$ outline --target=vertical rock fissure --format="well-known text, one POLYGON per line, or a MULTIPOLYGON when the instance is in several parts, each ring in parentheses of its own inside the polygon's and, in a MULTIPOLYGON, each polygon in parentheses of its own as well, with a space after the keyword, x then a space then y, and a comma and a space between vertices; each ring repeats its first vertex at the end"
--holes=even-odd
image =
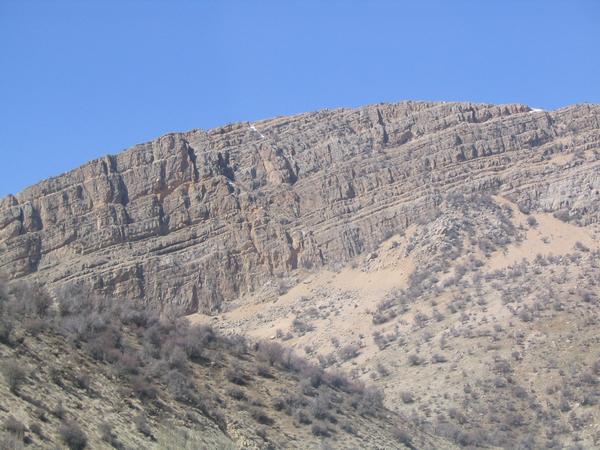
POLYGON ((186 143, 188 157, 192 166, 194 179, 194 182, 197 182, 199 179, 199 171, 197 165, 197 160, 196 155, 194 150, 190 145, 186 143))

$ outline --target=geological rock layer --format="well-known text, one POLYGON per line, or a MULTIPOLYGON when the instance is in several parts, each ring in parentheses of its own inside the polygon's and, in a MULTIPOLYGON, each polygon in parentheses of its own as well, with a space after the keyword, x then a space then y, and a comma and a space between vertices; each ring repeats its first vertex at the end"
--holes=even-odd
POLYGON ((358 254, 372 249, 382 240, 416 222, 429 220, 446 194, 476 192, 506 195, 523 209, 554 212, 563 219, 583 224, 597 222, 600 217, 600 105, 577 105, 550 112, 538 111, 523 105, 407 102, 316 112, 249 123, 234 124, 211 130, 169 134, 114 155, 94 160, 73 171, 44 181, 0 202, 0 270, 10 277, 41 281, 54 290, 69 285, 84 285, 106 295, 137 298, 159 306, 177 306, 186 312, 219 310, 226 301, 252 291, 273 277, 283 276, 299 268, 310 268, 346 261, 358 254))

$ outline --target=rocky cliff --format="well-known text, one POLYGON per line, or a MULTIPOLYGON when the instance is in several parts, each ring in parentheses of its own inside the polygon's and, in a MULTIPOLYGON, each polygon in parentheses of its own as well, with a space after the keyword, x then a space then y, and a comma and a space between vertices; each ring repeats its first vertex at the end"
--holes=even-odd
POLYGON ((255 289, 269 279, 289 273, 299 268, 312 268, 346 260, 371 249, 387 237, 431 216, 448 192, 502 194, 525 210, 553 212, 565 220, 587 225, 600 219, 600 105, 577 105, 550 112, 534 110, 524 105, 407 102, 316 112, 249 123, 234 124, 211 130, 170 134, 114 155, 100 158, 70 172, 44 181, 0 202, 0 269, 10 277, 44 281, 52 289, 80 283, 108 295, 138 298, 151 303, 179 305, 187 312, 219 310, 224 302, 255 289))

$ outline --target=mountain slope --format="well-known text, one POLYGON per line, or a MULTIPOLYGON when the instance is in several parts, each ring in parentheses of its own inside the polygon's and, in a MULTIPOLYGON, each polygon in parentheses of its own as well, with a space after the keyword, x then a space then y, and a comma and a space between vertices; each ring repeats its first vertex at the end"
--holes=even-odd
MULTIPOLYGON (((376 444, 390 449, 408 442, 417 447, 451 448, 449 441, 466 448, 592 448, 599 445, 600 347, 596 331, 600 318, 600 105, 576 105, 546 113, 521 105, 408 102, 328 111, 227 126, 213 130, 171 134, 43 182, 0 202, 0 269, 12 282, 42 283, 58 299, 74 289, 111 299, 128 298, 138 307, 168 317, 185 313, 192 324, 209 325, 234 341, 240 332, 255 342, 284 345, 309 359, 315 368, 348 372, 350 384, 373 383, 385 392, 385 406, 393 412, 365 419, 349 391, 343 394, 341 412, 353 411, 352 421, 367 430, 357 442, 337 422, 333 446, 376 444), (385 441, 372 442, 381 432, 385 441), (394 423, 409 430, 393 430, 394 423)), ((278 426, 269 438, 277 448, 297 442, 321 445, 314 433, 278 426)), ((250 407, 236 413, 226 404, 228 423, 244 423, 250 407)), ((289 375, 279 375, 269 391, 301 381, 289 375)), ((251 345, 245 352, 250 372, 261 351, 251 345)), ((282 424, 290 420, 284 403, 274 405, 282 424)), ((230 430, 214 437, 243 446, 230 430)), ((240 427, 254 439, 257 429, 254 423, 240 427)), ((224 370, 236 365, 236 350, 224 370)))
POLYGON ((570 219, 585 223, 597 221, 600 184, 595 150, 600 139, 599 106, 578 105, 551 112, 536 112, 523 105, 498 106, 473 104, 409 102, 320 112, 223 127, 213 130, 171 134, 113 156, 101 158, 64 175, 44 181, 0 202, 0 268, 12 277, 25 277, 50 283, 51 288, 82 283, 101 293, 136 298, 161 305, 177 303, 187 312, 220 310, 222 304, 263 285, 266 280, 287 275, 297 268, 318 267, 347 260, 364 251, 371 250, 385 238, 427 217, 447 192, 482 192, 506 194, 524 208, 553 211, 570 210, 570 219))
POLYGON ((189 326, 185 320, 164 317, 126 302, 116 304, 70 292, 59 298, 56 311, 43 291, 13 285, 13 295, 0 297, 0 448, 54 448, 62 444, 70 448, 242 449, 369 448, 439 448, 450 443, 423 432, 399 416, 383 408, 381 392, 349 380, 338 372, 326 372, 298 357, 277 344, 266 342, 250 345, 241 337, 226 339, 214 334, 209 327, 189 326))
POLYGON ((495 446, 509 448, 589 448, 600 445, 598 405, 600 398, 600 343, 596 329, 600 321, 600 226, 596 223, 584 227, 562 221, 548 213, 521 213, 515 204, 502 197, 473 196, 448 196, 433 220, 409 227, 405 233, 386 240, 374 252, 354 258, 349 265, 298 274, 298 284, 282 295, 271 286, 235 301, 228 310, 215 317, 197 313, 189 316, 193 323, 210 323, 225 333, 235 330, 255 339, 271 338, 290 347, 324 367, 347 370, 356 379, 374 383, 386 392, 386 405, 421 426, 465 446, 495 446))

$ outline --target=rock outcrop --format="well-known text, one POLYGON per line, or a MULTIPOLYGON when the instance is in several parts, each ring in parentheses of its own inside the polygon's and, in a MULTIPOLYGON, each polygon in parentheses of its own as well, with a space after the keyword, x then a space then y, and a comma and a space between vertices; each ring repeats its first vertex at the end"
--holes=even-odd
POLYGON ((86 285, 104 294, 137 298, 154 304, 179 306, 186 312, 219 310, 222 303, 261 286, 267 280, 301 268, 316 267, 347 260, 374 247, 386 237, 430 216, 447 193, 498 192, 516 202, 524 210, 554 212, 563 219, 585 224, 600 220, 600 105, 577 105, 550 112, 535 111, 524 105, 409 102, 316 112, 249 123, 232 124, 212 130, 170 134, 115 155, 100 158, 70 172, 44 181, 0 202, 0 270, 12 278, 40 280, 54 290, 66 285, 86 285))

